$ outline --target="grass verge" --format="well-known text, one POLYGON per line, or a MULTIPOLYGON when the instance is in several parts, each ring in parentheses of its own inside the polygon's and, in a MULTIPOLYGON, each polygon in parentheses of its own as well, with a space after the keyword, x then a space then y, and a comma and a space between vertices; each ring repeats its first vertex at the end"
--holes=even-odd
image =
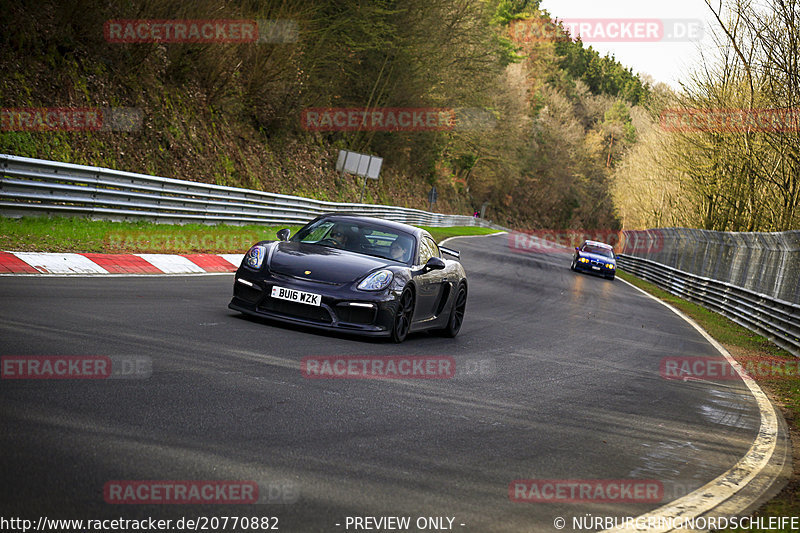
POLYGON ((485 235, 493 234, 498 232, 498 230, 490 228, 465 226, 451 227, 439 227, 419 226, 429 232, 438 244, 439 243, 447 238, 458 236, 485 235))
MULTIPOLYGON (((785 366, 797 368, 797 358, 774 344, 767 339, 706 308, 673 295, 651 283, 642 280, 628 273, 620 271, 616 275, 675 307, 690 317, 726 348, 734 358, 747 369, 757 369, 759 361, 767 364, 772 368, 776 362, 780 367, 780 361, 788 361, 794 364, 785 366)), ((800 376, 795 372, 780 373, 751 371, 750 374, 770 398, 775 406, 780 409, 787 423, 792 443, 793 463, 793 472, 787 485, 778 495, 763 506, 753 515, 767 517, 785 516, 789 517, 800 516, 800 376)), ((789 529, 775 529, 774 531, 793 531, 789 529)), ((727 531, 749 531, 740 529, 727 531)))
MULTIPOLYGON (((250 225, 244 226, 188 224, 184 225, 162 224, 147 222, 116 222, 67 217, 50 218, 42 217, 26 217, 15 219, 0 217, 0 250, 13 251, 98 253, 243 253, 254 243, 260 240, 275 239, 276 230, 287 227, 294 233, 300 226, 276 226, 250 225)), ((448 237, 464 235, 482 235, 497 232, 489 228, 470 227, 436 228, 425 227, 438 242, 448 237)))

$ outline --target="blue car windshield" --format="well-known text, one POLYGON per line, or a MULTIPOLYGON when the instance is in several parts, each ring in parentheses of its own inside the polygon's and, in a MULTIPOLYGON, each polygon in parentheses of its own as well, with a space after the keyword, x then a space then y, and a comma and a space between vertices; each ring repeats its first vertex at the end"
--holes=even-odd
POLYGON ((585 252, 605 256, 603 257, 614 258, 613 250, 606 248, 600 247, 592 245, 584 245, 581 251, 585 252))
POLYGON ((359 221, 330 219, 322 219, 301 229, 290 240, 295 242, 310 243, 346 250, 409 264, 413 255, 415 239, 413 235, 377 225, 359 221))

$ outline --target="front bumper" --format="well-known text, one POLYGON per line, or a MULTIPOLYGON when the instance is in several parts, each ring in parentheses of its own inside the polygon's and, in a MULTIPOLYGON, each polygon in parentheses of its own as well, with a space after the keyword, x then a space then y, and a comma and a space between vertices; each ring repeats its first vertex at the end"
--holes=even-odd
POLYGON ((609 268, 604 265, 606 264, 599 261, 591 261, 588 263, 583 263, 579 261, 575 261, 575 269, 579 271, 610 277, 616 274, 616 268, 609 268))
POLYGON ((368 336, 388 336, 392 330, 399 294, 390 289, 374 293, 353 290, 350 286, 343 286, 298 279, 277 274, 254 273, 240 267, 235 276, 233 298, 227 307, 241 312, 282 322, 307 326, 334 331, 345 331, 368 336), (321 304, 316 306, 272 298, 271 292, 273 285, 321 295, 321 304), (243 284, 240 279, 248 282, 243 284))

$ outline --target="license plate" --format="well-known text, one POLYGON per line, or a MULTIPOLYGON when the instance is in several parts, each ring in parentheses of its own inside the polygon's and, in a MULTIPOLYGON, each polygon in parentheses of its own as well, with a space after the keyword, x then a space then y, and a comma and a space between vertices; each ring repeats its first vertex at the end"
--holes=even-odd
POLYGON ((600 267, 596 266, 592 266, 592 269, 595 270, 600 270, 600 267))
POLYGON ((282 287, 274 286, 271 291, 271 297, 314 306, 320 306, 321 302, 321 295, 296 290, 282 287))

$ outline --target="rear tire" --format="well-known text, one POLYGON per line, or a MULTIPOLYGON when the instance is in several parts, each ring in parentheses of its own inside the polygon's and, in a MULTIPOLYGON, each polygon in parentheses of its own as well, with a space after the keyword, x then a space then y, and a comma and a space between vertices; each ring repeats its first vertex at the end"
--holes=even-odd
POLYGON ((465 314, 467 295, 467 290, 465 284, 461 283, 457 289, 447 326, 439 332, 446 337, 453 338, 457 336, 461 328, 465 314))

